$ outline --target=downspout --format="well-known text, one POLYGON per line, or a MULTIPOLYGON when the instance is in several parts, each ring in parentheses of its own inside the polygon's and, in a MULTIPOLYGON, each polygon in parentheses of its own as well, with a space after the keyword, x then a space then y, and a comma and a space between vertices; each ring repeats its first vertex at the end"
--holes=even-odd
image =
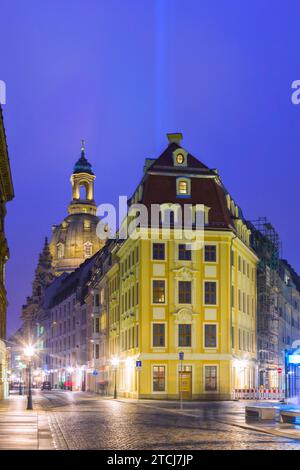
POLYGON ((236 233, 235 235, 231 238, 230 249, 229 263, 230 269, 230 344, 231 354, 232 356, 233 342, 233 323, 232 312, 233 304, 232 285, 232 267, 233 269, 232 262, 232 256, 233 242, 237 237, 236 233))

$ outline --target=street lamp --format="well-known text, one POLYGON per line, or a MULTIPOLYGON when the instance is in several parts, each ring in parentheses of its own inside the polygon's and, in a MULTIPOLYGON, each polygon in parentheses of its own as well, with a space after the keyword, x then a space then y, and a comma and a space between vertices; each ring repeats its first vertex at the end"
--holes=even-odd
POLYGON ((114 399, 118 398, 117 397, 117 370, 119 363, 119 358, 117 357, 113 357, 111 361, 112 365, 114 369, 114 399))
POLYGON ((27 410, 31 410, 33 409, 32 404, 32 399, 31 380, 31 360, 35 352, 35 350, 33 346, 31 345, 29 345, 24 348, 24 354, 28 359, 28 389, 27 406, 27 410))

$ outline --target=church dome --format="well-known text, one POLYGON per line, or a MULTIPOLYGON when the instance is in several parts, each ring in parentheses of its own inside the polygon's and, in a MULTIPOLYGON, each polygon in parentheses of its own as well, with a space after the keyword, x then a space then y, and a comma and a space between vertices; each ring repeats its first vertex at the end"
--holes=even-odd
POLYGON ((95 176, 89 163, 85 156, 84 144, 82 140, 81 156, 75 165, 73 174, 71 175, 72 195, 72 199, 68 210, 69 214, 60 224, 52 226, 52 239, 50 245, 50 249, 52 257, 55 274, 59 275, 64 272, 70 273, 78 267, 86 259, 94 255, 104 245, 104 241, 99 238, 96 233, 96 229, 99 219, 96 215, 96 204, 94 198, 94 184, 95 176))
POLYGON ((60 225, 53 226, 53 230, 52 239, 50 244, 50 248, 53 260, 53 263, 56 274, 60 274, 63 272, 70 272, 76 269, 85 259, 90 257, 99 250, 103 246, 103 242, 99 239, 96 233, 96 229, 99 219, 96 215, 76 213, 67 216, 60 225))

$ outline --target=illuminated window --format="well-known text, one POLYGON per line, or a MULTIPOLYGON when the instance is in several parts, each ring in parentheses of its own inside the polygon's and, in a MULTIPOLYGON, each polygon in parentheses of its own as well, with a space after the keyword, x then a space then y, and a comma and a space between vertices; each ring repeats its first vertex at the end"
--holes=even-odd
POLYGON ((165 303, 165 281, 163 280, 153 280, 152 289, 153 299, 153 303, 165 303))
POLYGON ((90 242, 86 242, 84 245, 84 257, 87 258, 92 256, 92 243, 90 242))
POLYGON ((190 182, 191 181, 187 178, 177 178, 176 183, 177 181, 177 196, 187 197, 191 195, 190 182))
POLYGON ((184 158, 183 154, 179 153, 180 154, 177 154, 176 158, 176 162, 179 164, 183 164, 184 162, 184 158))
POLYGON ((63 258, 64 254, 64 245, 62 243, 58 243, 57 246, 57 258, 59 259, 63 258))
POLYGON ((180 181, 179 184, 179 193, 182 194, 187 194, 187 182, 185 181, 180 181))
POLYGON ((217 367, 215 366, 204 366, 205 374, 205 391, 217 391, 217 367))

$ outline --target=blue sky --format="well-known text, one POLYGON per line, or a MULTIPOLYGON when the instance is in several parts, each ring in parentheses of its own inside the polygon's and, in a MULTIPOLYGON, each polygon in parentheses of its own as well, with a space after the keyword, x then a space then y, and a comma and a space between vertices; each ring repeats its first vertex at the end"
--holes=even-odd
POLYGON ((257 0, 50 0, 1 0, 0 11, 1 20, 0 37, 1 50, 0 79, 7 83, 7 103, 3 108, 16 197, 8 206, 6 230, 12 256, 7 266, 7 284, 9 300, 8 335, 17 326, 21 305, 30 294, 33 274, 45 234, 51 237, 51 226, 65 218, 71 195, 69 179, 74 163, 80 152, 80 139, 85 137, 87 154, 96 174, 96 201, 116 203, 119 194, 131 195, 141 175, 145 157, 157 157, 167 144, 165 133, 179 131, 184 135, 183 146, 210 167, 219 169, 223 182, 249 220, 265 215, 279 232, 283 246, 283 255, 300 272, 300 253, 298 247, 300 179, 300 107, 291 103, 291 82, 300 78, 300 57, 298 53, 300 3, 295 1, 257 0))

